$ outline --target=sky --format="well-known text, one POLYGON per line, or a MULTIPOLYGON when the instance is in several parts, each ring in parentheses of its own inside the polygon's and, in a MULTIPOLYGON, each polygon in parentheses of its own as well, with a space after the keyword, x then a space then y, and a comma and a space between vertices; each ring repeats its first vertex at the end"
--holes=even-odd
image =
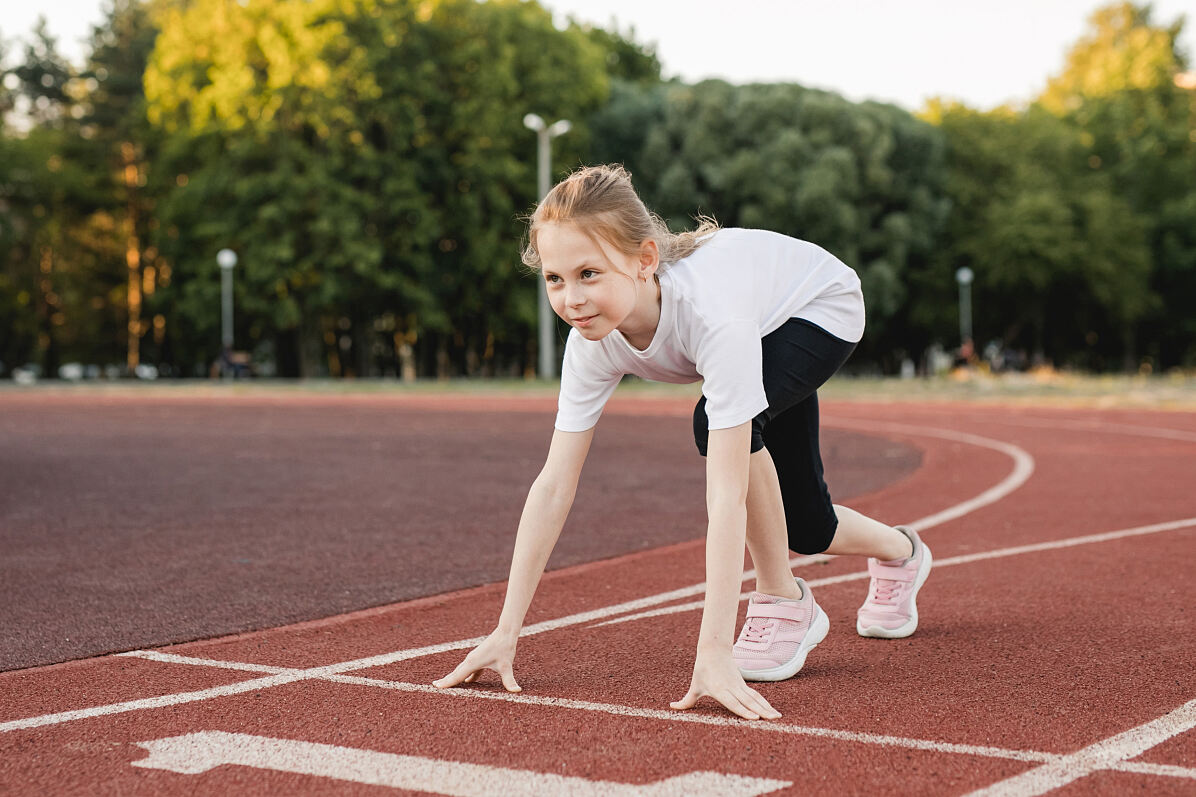
MULTIPOLYGON (((917 111, 932 97, 951 98, 981 109, 1028 102, 1042 90, 1050 76, 1060 71, 1068 47, 1084 34, 1087 17, 1104 3, 1098 0, 711 0, 542 0, 562 24, 566 15, 625 32, 634 29, 636 40, 654 44, 666 78, 676 76, 688 82, 715 76, 735 83, 786 81, 837 92, 852 100, 876 99, 917 111)), ((0 36, 9 41, 27 36, 40 12, 46 16, 50 32, 58 38, 60 51, 76 64, 82 63, 91 26, 99 23, 106 0, 3 0, 0 4, 0 36)), ((1188 17, 1180 47, 1196 62, 1196 0, 1155 0, 1155 23, 1169 23, 1182 14, 1188 17)))

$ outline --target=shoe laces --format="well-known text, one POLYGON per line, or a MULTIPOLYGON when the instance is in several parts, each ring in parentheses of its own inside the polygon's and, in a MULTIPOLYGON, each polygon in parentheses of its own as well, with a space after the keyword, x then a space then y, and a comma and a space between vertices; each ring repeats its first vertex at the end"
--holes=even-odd
POLYGON ((872 583, 872 591, 871 602, 886 605, 895 605, 899 598, 902 585, 901 581, 887 579, 873 578, 872 583))
POLYGON ((751 643, 763 643, 767 641, 771 629, 776 621, 774 618, 760 617, 752 617, 747 619, 743 631, 743 641, 751 643))

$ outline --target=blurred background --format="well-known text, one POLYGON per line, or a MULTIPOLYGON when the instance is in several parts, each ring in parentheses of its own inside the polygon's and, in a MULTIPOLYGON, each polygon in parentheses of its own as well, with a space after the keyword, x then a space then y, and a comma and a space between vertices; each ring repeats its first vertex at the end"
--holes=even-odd
MULTIPOLYGON (((0 12, 0 379, 209 378, 220 373, 288 378, 533 378, 539 366, 538 284, 518 262, 523 221, 537 198, 538 134, 524 122, 528 114, 571 125, 550 141, 553 180, 582 164, 623 162, 648 205, 681 230, 699 213, 713 214, 723 226, 761 227, 816 242, 857 270, 864 284, 869 330, 847 369, 857 374, 932 374, 959 365, 990 372, 1041 370, 1192 374, 1196 368, 1196 83, 1185 3, 763 3, 711 4, 441 0, 74 0, 0 12)), ((567 328, 559 321, 552 334, 557 362, 567 328)))

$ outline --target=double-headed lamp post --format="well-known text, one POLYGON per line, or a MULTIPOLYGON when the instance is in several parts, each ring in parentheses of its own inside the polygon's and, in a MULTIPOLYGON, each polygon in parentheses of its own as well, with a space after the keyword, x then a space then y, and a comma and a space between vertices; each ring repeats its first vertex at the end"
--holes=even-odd
POLYGON ((225 377, 234 342, 233 327, 233 288, 232 273, 238 259, 236 254, 233 250, 226 248, 220 250, 217 254, 217 261, 222 273, 222 341, 221 376, 225 377))
POLYGON ((960 325, 961 339, 961 345, 972 339, 972 313, 970 287, 974 278, 974 271, 966 266, 958 269, 954 275, 959 286, 960 325))
MULTIPOLYGON (((562 119, 548 126, 540 116, 530 112, 523 119, 524 125, 538 134, 538 197, 542 201, 550 189, 550 140, 569 131, 572 122, 562 119)), ((555 377, 555 348, 552 334, 554 325, 552 312, 544 284, 539 287, 539 372, 541 377, 546 379, 555 377)))

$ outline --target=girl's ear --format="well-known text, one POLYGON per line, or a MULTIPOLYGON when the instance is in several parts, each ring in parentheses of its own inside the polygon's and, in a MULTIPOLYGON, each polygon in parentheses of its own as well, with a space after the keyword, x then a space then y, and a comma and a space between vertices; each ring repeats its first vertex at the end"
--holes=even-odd
POLYGON ((639 278, 646 281, 652 277, 656 271, 659 264, 659 251, 656 242, 651 239, 647 239, 642 243, 639 258, 639 263, 638 274, 639 278))

